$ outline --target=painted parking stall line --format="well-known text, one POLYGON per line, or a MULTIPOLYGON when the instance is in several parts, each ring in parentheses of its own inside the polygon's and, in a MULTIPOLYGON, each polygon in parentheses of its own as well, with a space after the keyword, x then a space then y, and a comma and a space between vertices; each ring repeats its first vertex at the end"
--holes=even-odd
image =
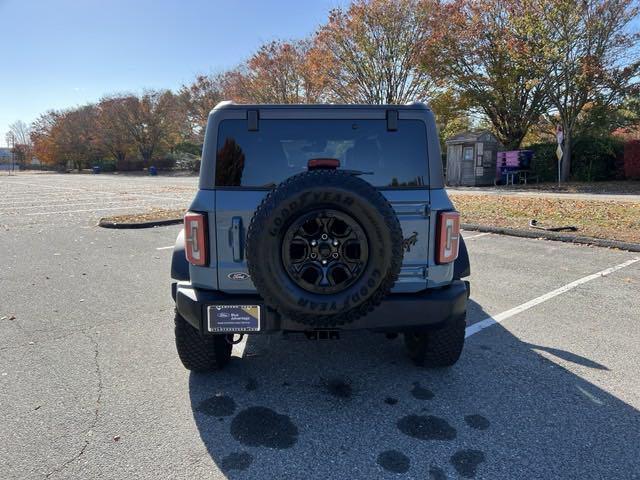
POLYGON ((85 209, 69 210, 61 211, 39 212, 35 213, 19 214, 22 216, 41 216, 45 215, 68 214, 73 213, 96 212, 115 210, 138 209, 142 207, 149 207, 152 205, 132 205, 134 206, 110 207, 105 208, 85 209))
MULTIPOLYGON (((15 182, 16 184, 49 188, 56 190, 73 191, 90 195, 97 194, 113 194, 113 192, 78 188, 55 186, 40 184, 23 183, 15 182)), ((141 193, 123 192, 119 192, 120 194, 134 196, 142 198, 148 198, 156 200, 177 201, 181 202, 186 200, 184 198, 155 195, 141 193)), ((192 198, 191 192, 187 197, 192 198)), ((187 195, 186 191, 184 195, 187 195)))
POLYGON ((627 267, 640 261, 640 257, 636 257, 620 264, 581 278, 554 290, 533 299, 506 311, 493 316, 488 317, 467 327, 465 331, 465 339, 487 328, 525 311, 548 300, 556 297, 590 281, 600 278, 605 277, 610 274, 627 267))
POLYGON ((91 201, 84 202, 80 199, 73 199, 73 202, 57 203, 42 205, 18 206, 0 207, 0 211, 24 210, 27 209, 41 209, 55 207, 69 207, 93 205, 121 204, 121 205, 134 203, 140 201, 137 199, 132 199, 128 200, 122 199, 118 199, 111 201, 89 202, 91 201), (74 202, 81 202, 79 203, 72 203, 74 202))

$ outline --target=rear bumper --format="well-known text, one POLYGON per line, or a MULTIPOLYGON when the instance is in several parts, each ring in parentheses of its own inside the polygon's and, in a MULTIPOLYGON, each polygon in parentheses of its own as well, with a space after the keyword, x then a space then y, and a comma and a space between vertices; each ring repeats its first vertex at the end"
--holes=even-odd
MULTIPOLYGON (((387 296, 373 312, 349 324, 331 328, 331 330, 368 330, 384 332, 436 329, 449 321, 466 313, 468 287, 463 281, 455 280, 449 286, 408 294, 392 294, 387 296)), ((172 284, 172 291, 178 313, 201 333, 207 333, 207 305, 260 305, 262 314, 260 334, 281 331, 306 331, 315 329, 282 317, 274 310, 266 306, 259 295, 232 295, 221 292, 194 288, 187 281, 172 284)))

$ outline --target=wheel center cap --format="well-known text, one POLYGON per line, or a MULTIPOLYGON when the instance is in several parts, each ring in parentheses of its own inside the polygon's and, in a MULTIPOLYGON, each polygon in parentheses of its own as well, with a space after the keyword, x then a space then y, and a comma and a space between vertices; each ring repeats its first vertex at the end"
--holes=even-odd
POLYGON ((331 246, 327 243, 321 243, 318 248, 320 256, 324 258, 327 258, 331 256, 332 250, 331 246))

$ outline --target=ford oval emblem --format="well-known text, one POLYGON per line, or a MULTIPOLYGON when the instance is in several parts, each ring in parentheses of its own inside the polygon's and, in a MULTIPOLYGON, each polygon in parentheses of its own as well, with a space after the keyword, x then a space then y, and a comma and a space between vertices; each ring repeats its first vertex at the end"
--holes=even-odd
POLYGON ((243 272, 233 272, 229 274, 228 273, 228 278, 232 280, 237 281, 247 280, 251 276, 247 273, 243 272))

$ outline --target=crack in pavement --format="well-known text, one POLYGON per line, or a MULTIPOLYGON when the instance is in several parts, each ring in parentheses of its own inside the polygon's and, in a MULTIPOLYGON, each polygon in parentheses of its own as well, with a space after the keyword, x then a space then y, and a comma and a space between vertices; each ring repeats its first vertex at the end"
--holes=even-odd
MULTIPOLYGON (((83 433, 84 435, 91 434, 93 430, 96 426, 99 418, 103 386, 102 374, 99 362, 99 345, 95 338, 91 335, 85 332, 83 332, 93 345, 94 349, 94 354, 95 372, 97 380, 97 392, 93 419, 92 420, 88 428, 83 433)), ((55 468, 45 475, 45 478, 50 478, 51 476, 61 472, 83 455, 90 443, 90 439, 85 439, 85 443, 80 449, 78 453, 64 462, 59 467, 55 468)))

